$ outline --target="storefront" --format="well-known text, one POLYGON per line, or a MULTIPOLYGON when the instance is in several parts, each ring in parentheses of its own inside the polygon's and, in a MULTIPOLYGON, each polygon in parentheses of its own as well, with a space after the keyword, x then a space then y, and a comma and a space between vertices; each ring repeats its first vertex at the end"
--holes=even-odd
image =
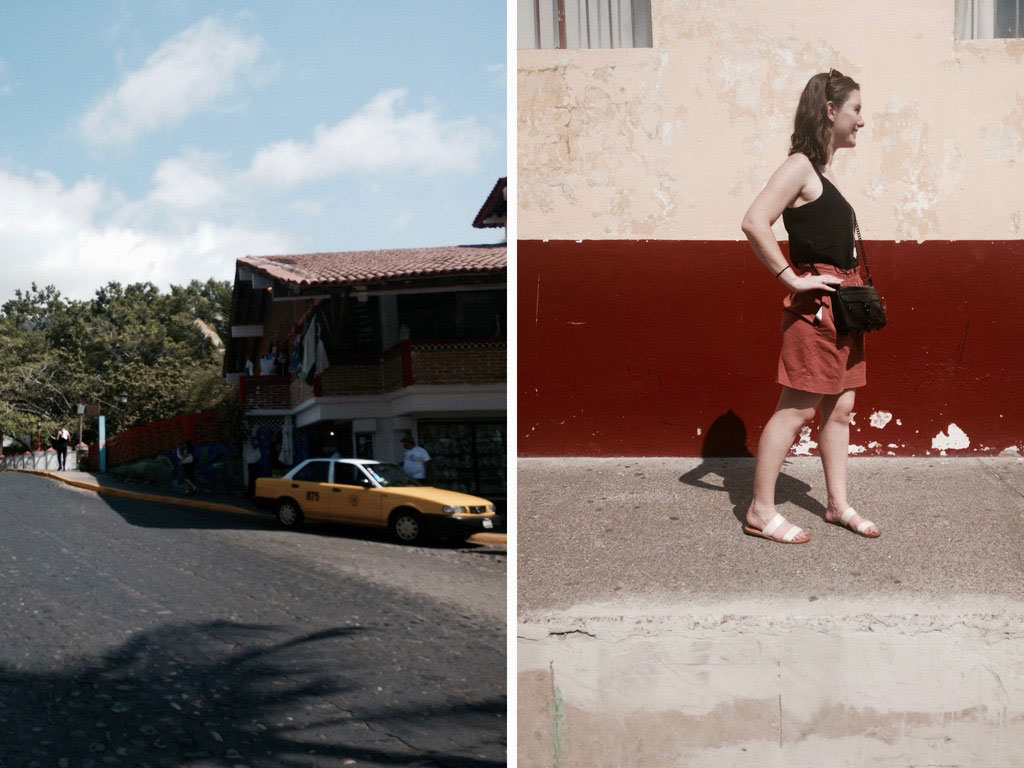
POLYGON ((503 512, 506 502, 506 424, 504 420, 470 421, 421 421, 417 424, 419 443, 431 456, 431 483, 438 486, 483 497, 493 501, 503 512))

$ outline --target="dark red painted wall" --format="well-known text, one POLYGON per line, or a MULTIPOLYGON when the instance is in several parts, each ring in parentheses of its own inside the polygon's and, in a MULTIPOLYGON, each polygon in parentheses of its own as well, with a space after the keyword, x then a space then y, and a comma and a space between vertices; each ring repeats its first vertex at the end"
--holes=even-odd
MULTIPOLYGON (((779 344, 780 306, 785 293, 743 241, 520 241, 518 247, 518 414, 520 455, 639 456, 686 456, 754 453, 760 431, 772 412, 780 390, 774 380, 779 344)), ((992 455, 1024 441, 1024 241, 869 242, 865 243, 875 282, 887 302, 889 326, 867 337, 868 385, 859 391, 851 444, 881 443, 863 455, 936 455, 931 439, 954 423, 970 437, 970 447, 948 455, 992 455), (875 410, 891 412, 894 418, 883 430, 870 426, 869 417, 875 410)))

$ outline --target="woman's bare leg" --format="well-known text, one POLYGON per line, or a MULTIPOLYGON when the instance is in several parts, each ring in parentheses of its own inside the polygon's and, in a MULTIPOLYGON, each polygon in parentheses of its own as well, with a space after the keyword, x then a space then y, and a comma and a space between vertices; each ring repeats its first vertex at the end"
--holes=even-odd
MULTIPOLYGON (((813 417, 823 395, 784 387, 773 415, 762 432, 758 446, 754 478, 754 497, 746 516, 748 526, 761 530, 775 515, 775 487, 783 464, 799 432, 813 417)), ((805 541, 810 536, 804 532, 794 540, 805 541)), ((783 536, 789 528, 784 526, 778 534, 783 536)))
MULTIPOLYGON (((824 469, 828 500, 825 518, 828 522, 839 522, 841 516, 850 506, 847 495, 848 483, 849 428, 855 400, 855 390, 849 389, 837 395, 824 396, 821 403, 820 424, 818 439, 820 454, 824 469)), ((847 524, 855 530, 863 518, 855 514, 847 524)), ((876 535, 877 527, 864 531, 868 535, 876 535)))

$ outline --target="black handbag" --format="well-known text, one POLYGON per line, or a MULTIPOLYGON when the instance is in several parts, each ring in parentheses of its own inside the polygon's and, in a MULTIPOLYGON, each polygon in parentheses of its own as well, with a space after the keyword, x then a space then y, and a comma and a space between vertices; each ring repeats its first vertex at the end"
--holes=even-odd
POLYGON ((887 321, 884 303, 874 286, 857 222, 854 214, 854 223, 861 260, 864 264, 867 280, 864 286, 837 286, 832 296, 832 308, 835 327, 839 335, 879 330, 885 326, 887 321))

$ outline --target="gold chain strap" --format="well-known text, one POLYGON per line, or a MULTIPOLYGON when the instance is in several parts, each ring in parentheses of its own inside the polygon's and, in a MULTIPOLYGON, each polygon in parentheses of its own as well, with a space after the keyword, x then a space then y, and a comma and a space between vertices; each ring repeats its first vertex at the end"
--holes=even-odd
POLYGON ((855 213, 854 212, 853 217, 857 239, 856 244, 859 248, 860 257, 864 264, 867 277, 867 284, 873 286, 873 282, 870 271, 861 235, 855 213))

